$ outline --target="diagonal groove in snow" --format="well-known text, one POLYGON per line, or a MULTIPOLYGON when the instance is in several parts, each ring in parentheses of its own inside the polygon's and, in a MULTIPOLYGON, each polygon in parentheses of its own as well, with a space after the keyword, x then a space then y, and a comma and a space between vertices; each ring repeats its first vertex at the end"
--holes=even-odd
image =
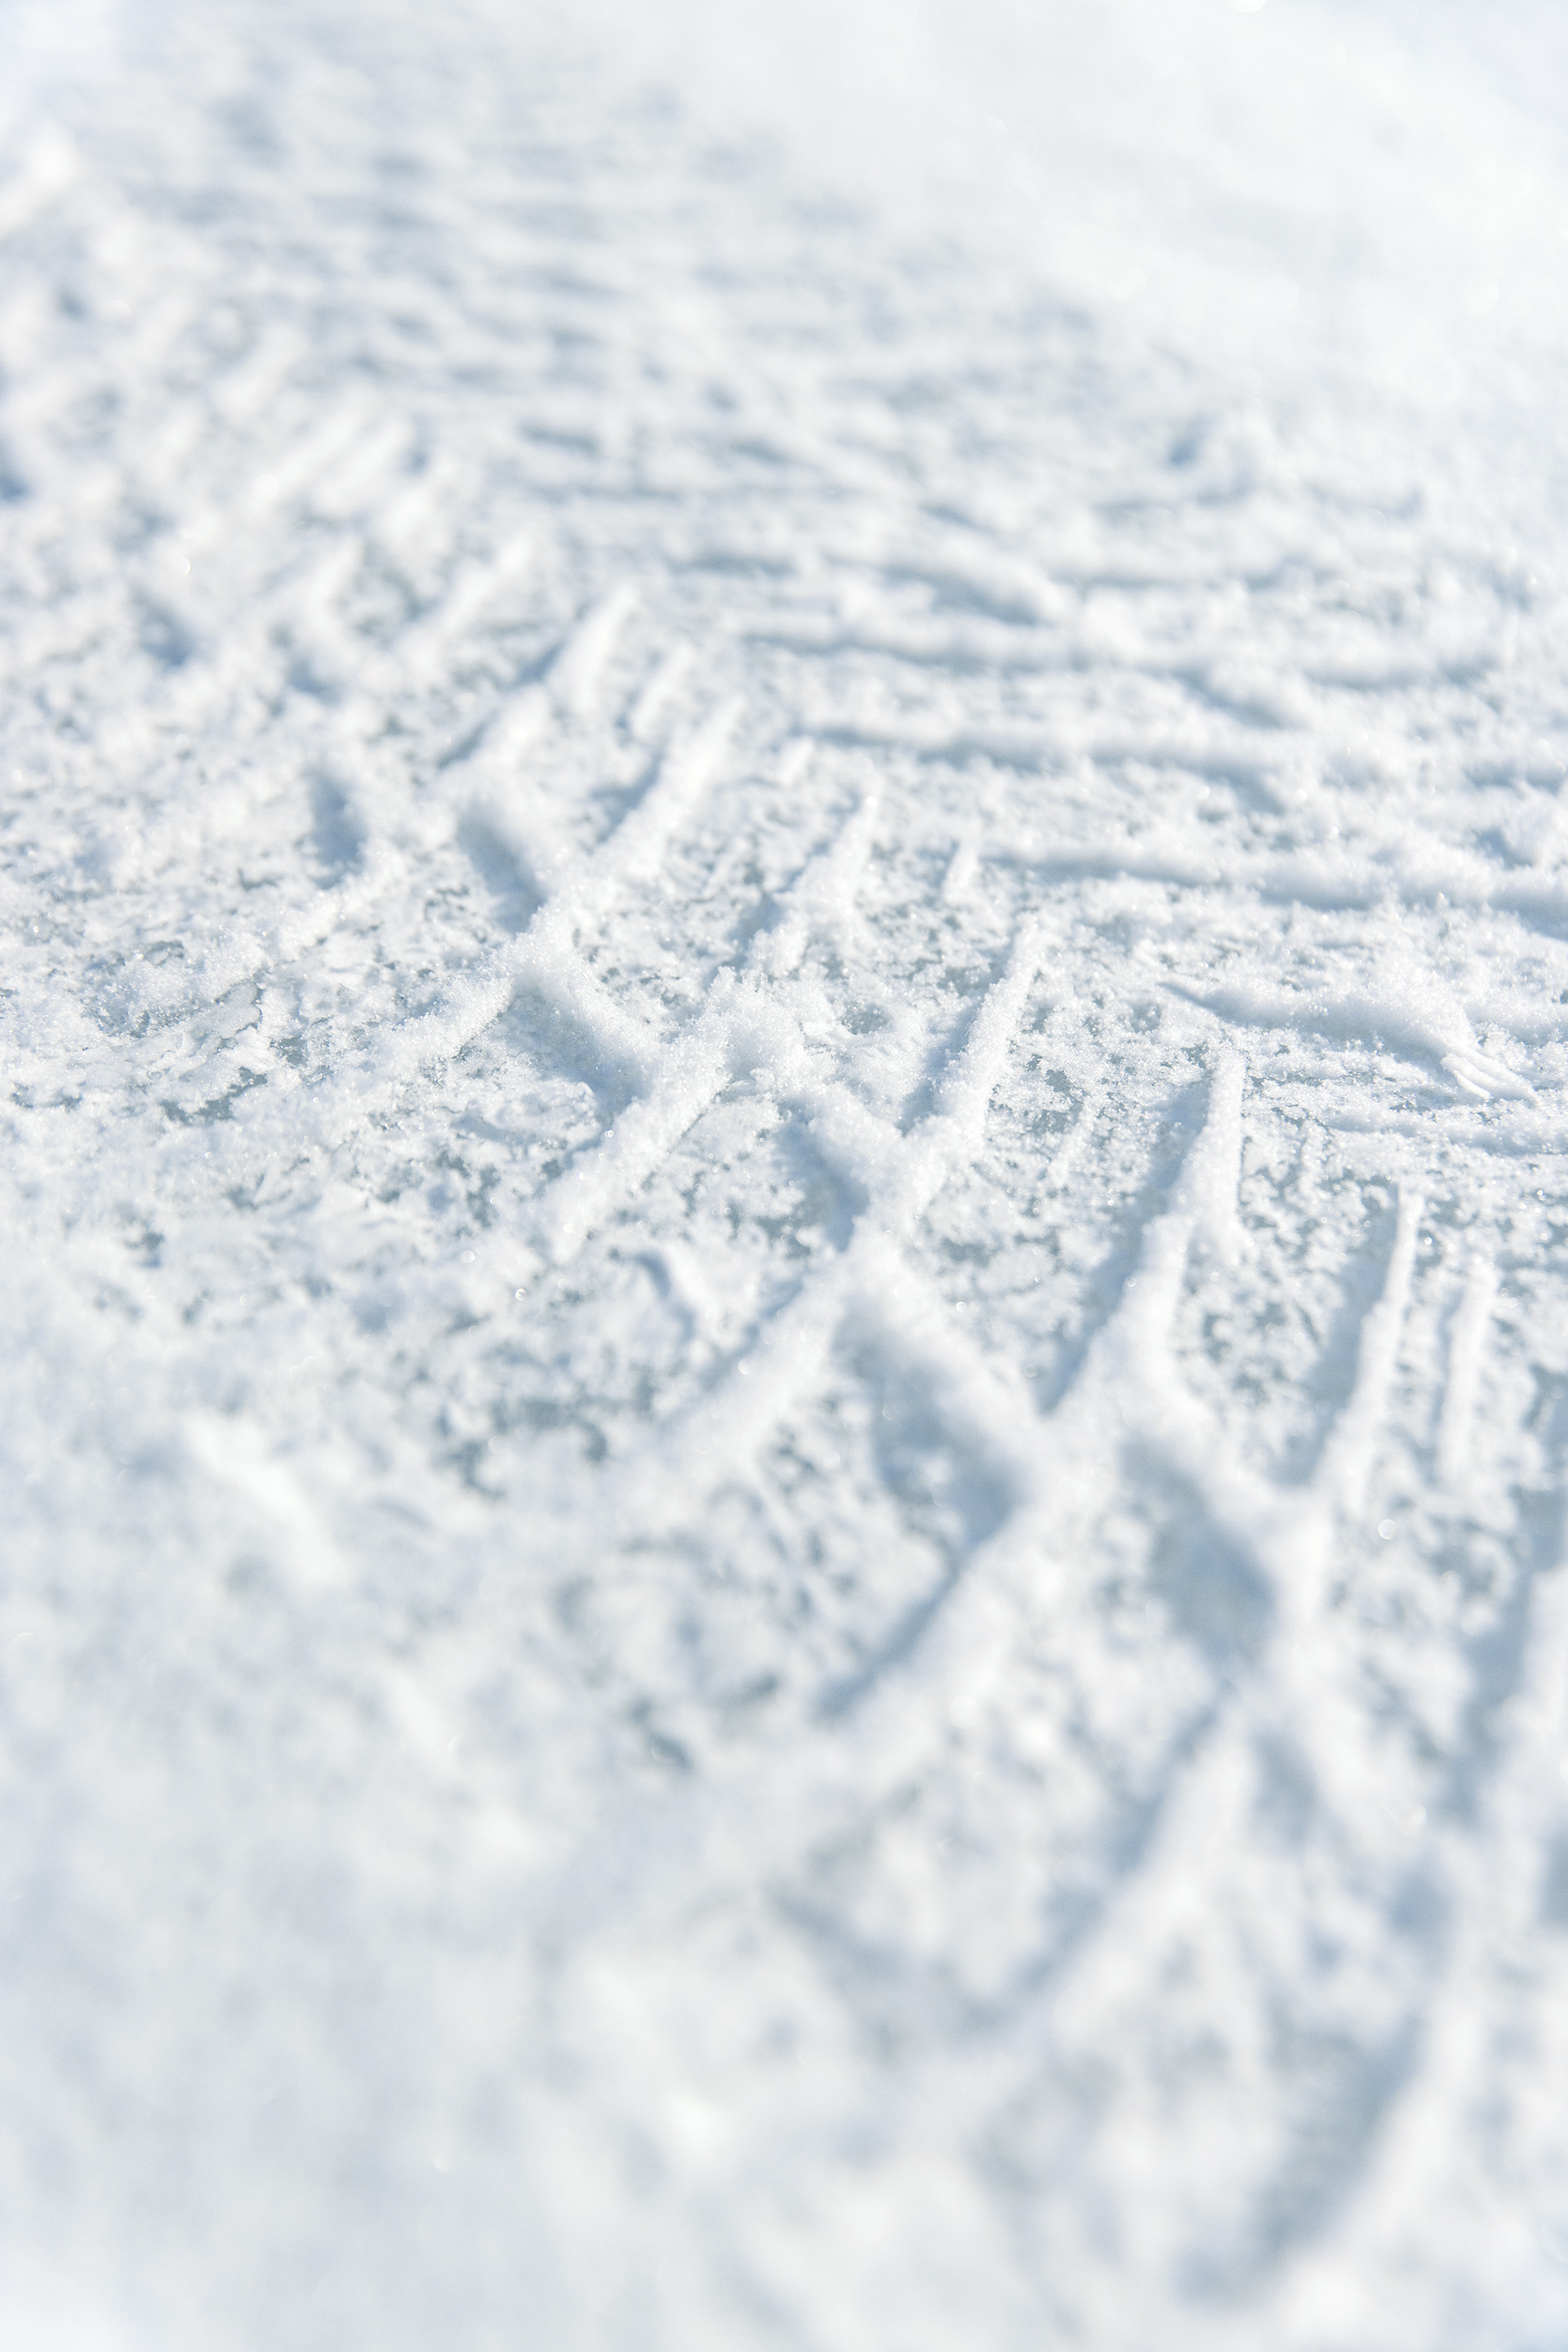
POLYGON ((879 793, 869 788, 834 845, 815 856, 789 890, 777 923, 753 940, 747 959, 747 967, 763 980, 783 981, 798 970, 816 929, 832 919, 847 920, 874 839, 880 803, 879 793))
POLYGON ((1424 1202, 1419 1193, 1408 1186, 1400 1187, 1395 1234, 1381 1295, 1366 1314, 1362 1328, 1354 1387, 1326 1444, 1313 1486, 1322 1504, 1352 1519, 1363 1513, 1376 1447, 1383 1432, 1406 1313, 1424 1202))
POLYGON ((773 995, 728 971, 720 973, 702 1013, 683 1035, 650 1058, 645 1097, 624 1112, 607 1135, 580 1157, 535 1211, 535 1235, 547 1261, 559 1267, 577 1251, 595 1229, 637 1192, 716 1097, 740 1063, 768 1067, 773 1083, 787 1092, 805 1072, 805 1048, 788 1005, 775 986, 796 969, 826 913, 846 914, 870 845, 878 807, 875 796, 868 794, 834 846, 812 860, 788 893, 778 926, 760 937, 747 961, 748 971, 774 984, 773 995))
POLYGON ((625 582, 593 606, 563 648, 552 671, 552 686, 565 709, 579 720, 587 719, 596 707, 603 677, 620 635, 637 603, 637 591, 625 582))
POLYGON ((712 714, 689 740, 671 748, 649 790, 607 840, 556 874, 554 889, 519 940, 489 957, 480 970, 449 992, 441 1007, 384 1039, 352 1097, 356 1117, 391 1099, 422 1066, 456 1056, 506 1009, 521 972, 558 994, 570 1011, 588 1017, 602 1046, 618 1060, 626 1049, 626 1018, 602 1018, 598 988, 583 964, 577 939, 583 930, 601 927, 623 892, 654 867, 665 845, 719 770, 739 716, 739 704, 730 702, 712 714))
MULTIPOLYGON (((1189 1900, 1216 1852, 1214 1829, 1247 1778, 1247 1753, 1259 1738, 1289 1736, 1345 1841, 1387 1847, 1390 1818, 1375 1699, 1362 1690, 1331 1624, 1333 1560, 1342 1521, 1360 1516, 1392 1385, 1407 1306, 1422 1202, 1410 1189, 1401 1192, 1397 1232, 1382 1292, 1363 1320, 1356 1381, 1307 1496, 1277 1487, 1250 1470, 1218 1423, 1183 1386, 1166 1341, 1183 1265, 1205 1213, 1215 1160, 1228 1161, 1236 1107, 1234 1065, 1222 1065, 1212 1085, 1210 1118, 1187 1160, 1175 1205, 1150 1225, 1137 1282, 1088 1354, 1079 1380, 1045 1426, 1052 1469, 1037 1485, 1039 1498, 984 1547, 985 1582, 1038 1578, 1044 1563, 1058 1582, 1087 1512, 1110 1499, 1131 1437, 1195 1485, 1212 1521, 1250 1558, 1273 1599, 1274 1634, 1237 1683, 1208 1711, 1173 1762, 1134 1875, 1106 1885, 1093 1913, 1036 1981, 1036 1990, 1092 1982, 1108 1940, 1150 1949, 1160 1920, 1189 1900), (1108 1455, 1106 1429, 1119 1433, 1108 1455)), ((951 1641, 945 1675, 984 1686, 994 1672, 983 1623, 951 1641)))
MULTIPOLYGON (((802 1090, 795 1097, 802 1108, 816 1108, 821 1139, 829 1151, 842 1151, 867 1190, 869 1201, 839 1256, 805 1281, 795 1297, 762 1330, 744 1371, 663 1436, 658 1480, 646 1475, 637 1486, 637 1512, 646 1524, 676 1525, 712 1486, 744 1473, 753 1454, 826 1375, 837 1332, 849 1301, 863 1294, 886 1310, 903 1277, 898 1252, 945 1182, 979 1144, 990 1096, 1002 1076, 1005 1055, 1038 968, 1040 939, 1032 922, 1022 927, 1003 975, 988 992, 939 1092, 939 1107, 910 1138, 876 1118, 844 1090, 802 1090)), ((970 1346, 928 1287, 921 1289, 928 1362, 975 1364, 970 1346)))
POLYGON ((1489 1329, 1497 1291, 1497 1273, 1493 1257, 1477 1248, 1471 1255, 1459 1303, 1450 1328, 1447 1373, 1439 1424, 1437 1453, 1443 1477, 1449 1486, 1462 1491, 1470 1473, 1476 1414, 1489 1329))
POLYGON ((1434 1004, 1432 987, 1394 982, 1384 993, 1337 996, 1303 994, 1289 998, 1236 989, 1201 993, 1194 990, 1180 991, 1222 1017, 1247 1026, 1291 1028, 1336 1039, 1366 1042, 1380 1040, 1431 1058, 1447 1070, 1464 1092, 1481 1098, 1533 1099, 1534 1087, 1480 1049, 1463 1009, 1452 999, 1434 1004))

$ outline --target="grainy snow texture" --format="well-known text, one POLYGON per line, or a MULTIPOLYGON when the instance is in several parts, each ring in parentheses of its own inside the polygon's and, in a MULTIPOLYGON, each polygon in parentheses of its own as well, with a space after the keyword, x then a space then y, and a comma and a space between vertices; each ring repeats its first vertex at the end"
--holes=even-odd
POLYGON ((8 5, 0 7, 0 605, 5 1286, 0 1311, 0 2333, 17 2352, 1559 2352, 1568 2341, 1568 605, 1562 584, 1568 331, 1568 38, 1553 8, 1144 0, 588 7, 8 5))

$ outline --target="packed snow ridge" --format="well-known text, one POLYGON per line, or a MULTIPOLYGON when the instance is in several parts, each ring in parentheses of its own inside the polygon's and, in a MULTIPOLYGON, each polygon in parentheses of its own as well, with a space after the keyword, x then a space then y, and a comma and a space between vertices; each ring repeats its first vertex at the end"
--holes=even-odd
POLYGON ((32 2352, 1558 2352, 1568 2340, 1568 683, 1563 679, 1568 38, 1548 9, 1296 0, 676 1, 661 11, 309 0, 0 5, 0 867, 5 1228, 0 1689, 0 2335, 32 2352))

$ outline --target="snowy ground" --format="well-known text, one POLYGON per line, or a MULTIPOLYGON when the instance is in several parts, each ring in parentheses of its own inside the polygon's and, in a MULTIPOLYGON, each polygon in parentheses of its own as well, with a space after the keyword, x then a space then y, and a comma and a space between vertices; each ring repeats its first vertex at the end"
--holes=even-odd
POLYGON ((0 611, 5 1284, 0 1421, 0 2326, 19 2352, 1558 2352, 1568 2340, 1568 695, 1562 543, 1568 478, 1568 26, 1552 7, 1062 0, 578 5, 0 3, 0 611))

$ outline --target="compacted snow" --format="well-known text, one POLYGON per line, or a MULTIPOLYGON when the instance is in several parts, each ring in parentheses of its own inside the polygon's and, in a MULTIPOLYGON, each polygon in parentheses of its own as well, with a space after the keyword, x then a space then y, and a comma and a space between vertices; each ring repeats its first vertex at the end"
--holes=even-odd
POLYGON ((1552 8, 1152 0, 579 6, 7 4, 0 7, 0 474, 5 1102, 0 1722, 0 2326, 9 2345, 95 2352, 1556 2352, 1568 2339, 1568 606, 1562 585, 1568 300, 1568 38, 1552 8))

